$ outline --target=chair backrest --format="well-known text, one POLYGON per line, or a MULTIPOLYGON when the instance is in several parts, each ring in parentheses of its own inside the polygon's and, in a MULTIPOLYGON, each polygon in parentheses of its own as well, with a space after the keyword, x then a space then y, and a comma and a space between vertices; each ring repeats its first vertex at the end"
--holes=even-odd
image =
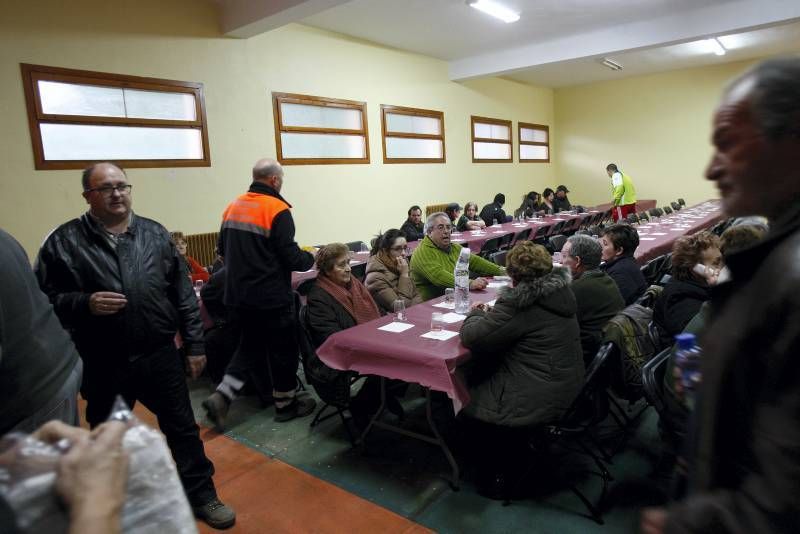
POLYGON ((649 361, 642 366, 641 377, 644 395, 648 402, 652 405, 663 420, 668 420, 667 406, 664 400, 664 380, 666 368, 667 368, 672 347, 668 347, 659 353, 649 361))
POLYGON ((353 373, 346 371, 341 371, 330 368, 321 361, 317 355, 311 334, 310 324, 308 318, 308 307, 304 305, 299 308, 297 327, 297 335, 299 348, 306 381, 312 386, 322 401, 330 405, 341 408, 348 408, 350 401, 350 380, 353 373))
POLYGON ((301 296, 307 296, 313 286, 316 282, 316 278, 311 278, 301 282, 298 286, 295 291, 301 296))
POLYGON ((501 239, 500 237, 488 239, 486 242, 485 241, 478 254, 481 256, 488 259, 489 255, 499 250, 501 239))
POLYGON ((569 421, 575 413, 593 399, 598 397, 597 393, 603 390, 607 387, 605 370, 612 355, 614 347, 611 343, 604 343, 600 348, 586 369, 584 379, 584 384, 562 418, 562 421, 569 421))
POLYGON ((685 200, 682 198, 678 198, 677 201, 681 206, 685 206, 686 204, 685 200))
POLYGON ((515 236, 515 234, 511 233, 508 234, 500 237, 500 243, 498 248, 501 249, 505 249, 509 247, 513 240, 515 236))
POLYGON ((366 269, 367 263, 355 265, 351 266, 351 276, 356 277, 359 281, 363 282, 366 277, 366 269))
POLYGON ((668 206, 664 206, 663 209, 663 210, 666 214, 670 214, 674 212, 673 211, 672 208, 668 206))
POLYGON ((630 213, 632 214, 627 215, 626 219, 628 223, 633 224, 635 224, 639 222, 639 218, 638 217, 635 213, 630 213))
POLYGON ((425 206, 426 217, 431 215, 433 213, 440 212, 444 212, 449 203, 442 203, 438 204, 429 205, 425 206))
POLYGON ((671 202, 671 206, 673 210, 678 211, 681 209, 681 205, 679 203, 675 202, 671 202))
POLYGON ((653 217, 658 217, 658 208, 653 208, 649 210, 648 211, 650 216, 653 217))
POLYGON ((368 246, 365 242, 361 241, 352 241, 354 242, 349 242, 346 244, 349 250, 353 252, 359 252, 362 250, 362 246, 364 247, 368 247, 368 246))
POLYGON ((641 269, 643 275, 649 286, 650 285, 657 284, 665 272, 668 271, 671 266, 671 252, 657 257, 651 260, 645 265, 641 269))
POLYGON ((518 243, 529 239, 532 229, 530 228, 526 228, 515 234, 512 242, 510 248, 511 248, 518 243))
POLYGON ((557 221, 550 229, 550 230, 547 235, 548 237, 554 235, 561 233, 566 221, 557 221))
POLYGON ((501 250, 490 255, 489 259, 496 264, 505 267, 506 263, 506 258, 509 250, 501 250))
POLYGON ((562 234, 558 234, 549 238, 549 243, 551 247, 554 252, 560 252, 564 245, 567 240, 567 236, 562 234))
POLYGON ((553 225, 547 225, 538 228, 531 239, 531 240, 536 241, 542 241, 549 233, 553 225))
POLYGON ((640 221, 642 220, 649 221, 649 216, 647 212, 645 211, 638 213, 638 217, 640 221))

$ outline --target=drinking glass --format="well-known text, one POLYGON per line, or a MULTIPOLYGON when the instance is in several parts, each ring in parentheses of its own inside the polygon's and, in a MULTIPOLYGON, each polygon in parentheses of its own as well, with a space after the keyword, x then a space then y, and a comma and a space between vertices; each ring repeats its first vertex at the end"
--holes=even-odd
POLYGON ((395 317, 399 321, 403 321, 406 319, 405 308, 405 303, 402 299, 398 299, 393 302, 393 309, 395 317))
POLYGON ((561 264, 562 262, 562 256, 561 252, 554 252, 552 258, 553 263, 556 263, 561 264))
POLYGON ((369 247, 366 243, 362 242, 360 246, 360 253, 367 253, 370 251, 369 247))
POLYGON ((199 296, 200 293, 203 286, 203 281, 201 280, 196 280, 194 283, 194 287, 195 293, 199 296))
POLYGON ((454 305, 454 288, 448 288, 445 288, 444 298, 444 302, 449 305, 454 305))
POLYGON ((443 314, 440 312, 433 312, 431 316, 431 332, 439 332, 443 331, 444 327, 443 314))

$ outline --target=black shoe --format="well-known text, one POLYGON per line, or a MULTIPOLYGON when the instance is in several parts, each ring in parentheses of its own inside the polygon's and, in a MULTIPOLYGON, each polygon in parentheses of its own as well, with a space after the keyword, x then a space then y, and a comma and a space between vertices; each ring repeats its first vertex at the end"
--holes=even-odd
POLYGON ((296 418, 306 416, 313 412, 317 402, 312 398, 308 397, 298 398, 300 397, 295 397, 290 404, 282 408, 276 406, 274 420, 277 422, 286 422, 296 418))
POLYGON ((230 402, 226 397, 217 391, 214 391, 207 399, 202 402, 202 406, 206 411, 207 418, 211 421, 215 429, 219 432, 223 432, 227 415, 228 413, 230 402))
POLYGON ((492 473, 494 474, 489 474, 479 479, 477 489, 478 494, 486 498, 494 500, 504 500, 509 497, 508 492, 509 491, 508 482, 506 475, 502 473, 492 473))
POLYGON ((197 518, 205 522, 214 529, 226 529, 232 527, 235 523, 235 512, 229 507, 221 502, 217 497, 205 504, 197 507, 193 507, 193 512, 197 518))

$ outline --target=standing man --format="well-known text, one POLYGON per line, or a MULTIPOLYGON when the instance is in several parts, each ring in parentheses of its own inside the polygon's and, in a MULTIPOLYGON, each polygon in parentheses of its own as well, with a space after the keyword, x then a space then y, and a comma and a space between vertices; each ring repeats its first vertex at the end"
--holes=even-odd
POLYGON ((636 197, 635 188, 631 178, 626 174, 619 170, 616 164, 610 163, 606 168, 608 176, 611 178, 611 182, 613 201, 612 217, 614 221, 624 220, 630 214, 636 212, 636 197))
POLYGON ((253 181, 248 191, 232 202, 224 212, 218 247, 225 262, 227 274, 224 287, 224 303, 232 312, 241 329, 240 344, 217 389, 203 404, 209 418, 219 430, 223 428, 230 403, 237 397, 247 378, 254 372, 267 367, 271 376, 276 422, 285 422, 312 412, 316 404, 313 398, 297 396, 297 373, 299 349, 295 333, 296 313, 291 282, 291 272, 309 270, 314 262, 314 255, 300 249, 294 239, 295 228, 289 205, 280 194, 284 177, 282 166, 274 159, 260 159, 252 170, 253 181))
POLYGON ((567 196, 570 191, 568 190, 567 186, 563 185, 559 185, 556 190, 555 198, 553 202, 554 213, 558 213, 564 211, 568 211, 572 210, 572 206, 567 196))
POLYGON ((689 443, 689 495, 666 509, 648 510, 643 515, 642 528, 645 533, 748 533, 759 532, 782 533, 797 532, 800 510, 800 333, 800 263, 797 258, 800 245, 800 117, 800 57, 763 61, 730 84, 715 114, 712 127, 713 154, 705 176, 716 184, 721 194, 723 211, 730 217, 765 215, 771 222, 769 233, 757 244, 725 256, 731 279, 713 288, 709 324, 699 341, 703 350, 701 366, 702 376, 696 411, 694 439, 689 443))
POLYGON ((400 229, 405 233, 408 242, 424 239, 424 226, 421 220, 421 208, 416 205, 413 206, 408 209, 408 218, 403 224, 400 229))
POLYGON ((201 322, 197 303, 185 264, 164 227, 155 221, 135 215, 132 211, 131 185, 122 169, 112 163, 98 163, 87 168, 82 175, 83 195, 90 208, 87 213, 60 226, 48 236, 39 254, 36 271, 40 287, 49 297, 64 327, 70 330, 85 367, 83 389, 87 402, 86 418, 93 428, 109 417, 115 397, 120 394, 132 408, 137 399, 156 415, 174 458, 182 483, 196 515, 214 528, 228 528, 235 523, 234 511, 219 501, 212 479, 214 467, 205 454, 191 406, 182 363, 175 345, 175 332, 180 332, 188 354, 187 365, 193 378, 199 375, 205 363, 201 322))

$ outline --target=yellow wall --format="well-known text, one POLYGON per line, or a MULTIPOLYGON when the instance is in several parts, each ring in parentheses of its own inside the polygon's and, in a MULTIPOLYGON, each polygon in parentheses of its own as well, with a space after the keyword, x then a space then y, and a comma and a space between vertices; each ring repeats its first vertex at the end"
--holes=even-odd
POLYGON ((371 165, 289 166, 285 171, 284 196, 293 204, 299 242, 307 244, 370 238, 377 230, 401 225, 408 205, 474 200, 483 205, 499 190, 508 196, 508 207, 516 208, 524 191, 553 185, 552 164, 472 164, 469 137, 470 114, 524 121, 553 125, 553 92, 499 79, 485 79, 462 84, 449 82, 446 63, 295 25, 242 41, 219 36, 214 5, 195 0, 44 0, 8 4, 0 21, 0 107, 3 119, 0 129, 0 226, 17 237, 32 257, 49 230, 86 209, 80 194, 79 171, 34 171, 19 62, 200 82, 204 82, 212 161, 211 168, 131 169, 128 174, 134 186, 134 209, 141 215, 155 218, 169 228, 191 233, 215 231, 225 204, 248 187, 251 164, 260 157, 276 155, 270 92, 283 91, 366 101, 368 105, 371 165), (383 165, 380 135, 380 103, 442 110, 445 114, 447 164, 383 165))
POLYGON ((710 136, 711 118, 725 84, 745 70, 753 62, 739 62, 715 66, 689 69, 555 90, 555 120, 558 127, 555 138, 558 148, 556 167, 558 179, 580 194, 575 199, 590 205, 610 201, 610 183, 604 167, 613 162, 634 179, 638 198, 658 199, 659 206, 682 197, 690 204, 720 196, 713 185, 702 177, 711 153, 710 136))

